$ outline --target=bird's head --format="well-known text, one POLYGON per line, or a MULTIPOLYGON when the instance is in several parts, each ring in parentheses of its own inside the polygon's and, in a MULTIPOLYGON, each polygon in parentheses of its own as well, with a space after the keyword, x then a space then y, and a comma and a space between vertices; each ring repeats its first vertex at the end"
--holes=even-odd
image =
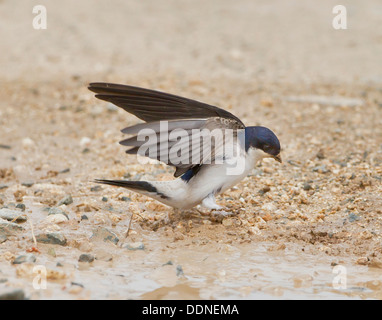
POLYGON ((247 152, 249 148, 254 148, 263 153, 262 156, 264 158, 273 158, 277 161, 281 163, 282 161, 280 154, 280 143, 276 135, 269 129, 265 127, 259 126, 254 126, 250 127, 246 127, 245 132, 245 147, 247 152))

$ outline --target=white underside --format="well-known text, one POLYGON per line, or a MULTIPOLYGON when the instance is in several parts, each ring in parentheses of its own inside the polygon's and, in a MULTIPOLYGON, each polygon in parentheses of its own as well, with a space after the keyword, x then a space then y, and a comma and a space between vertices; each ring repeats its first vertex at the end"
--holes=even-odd
POLYGON ((158 196, 151 194, 147 195, 165 204, 178 209, 189 209, 201 203, 205 207, 209 209, 222 209, 215 201, 215 196, 234 186, 249 174, 259 160, 263 159, 266 155, 262 150, 250 148, 247 153, 243 152, 237 162, 237 166, 230 165, 226 163, 205 165, 201 168, 197 175, 186 182, 180 178, 170 181, 148 181, 161 193, 167 195, 170 199, 164 199, 158 196))

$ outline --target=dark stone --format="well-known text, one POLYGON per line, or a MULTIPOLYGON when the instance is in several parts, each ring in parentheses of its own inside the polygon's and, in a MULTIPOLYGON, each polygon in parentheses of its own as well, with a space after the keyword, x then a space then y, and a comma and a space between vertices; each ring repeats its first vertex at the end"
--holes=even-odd
POLYGON ((20 255, 13 260, 12 264, 20 264, 25 263, 27 262, 32 263, 36 262, 36 257, 33 255, 20 255))
POLYGON ((71 286, 78 286, 82 288, 84 288, 84 285, 80 283, 76 282, 71 282, 71 286))
POLYGON ((98 185, 93 187, 92 188, 91 186, 90 191, 94 192, 98 192, 102 190, 102 187, 98 185))
POLYGON ((322 149, 320 149, 316 155, 317 158, 321 160, 324 159, 325 159, 325 157, 324 153, 322 149))
POLYGON ((34 182, 32 181, 24 181, 26 182, 22 182, 22 186, 28 187, 32 187, 34 184, 34 182))
POLYGON ((179 278, 180 277, 184 276, 184 273, 181 265, 178 265, 176 268, 176 274, 179 278))
POLYGON ((271 190, 269 186, 266 186, 260 190, 259 191, 258 193, 261 195, 263 195, 271 190))
POLYGON ((73 200, 71 195, 66 195, 65 197, 58 202, 57 206, 65 205, 69 205, 73 203, 73 200))
POLYGON ((16 205, 16 208, 21 209, 23 211, 25 211, 26 207, 25 204, 21 203, 20 203, 16 205))
POLYGON ((93 255, 89 254, 81 254, 78 261, 81 262, 91 263, 92 262, 96 259, 95 258, 93 255))
POLYGON ((306 191, 312 190, 313 188, 308 182, 304 182, 303 185, 303 189, 306 191))
POLYGON ((36 236, 37 243, 38 242, 48 244, 55 244, 63 246, 65 246, 67 242, 67 240, 64 235, 60 234, 62 233, 57 233, 53 232, 53 233, 40 234, 36 236))

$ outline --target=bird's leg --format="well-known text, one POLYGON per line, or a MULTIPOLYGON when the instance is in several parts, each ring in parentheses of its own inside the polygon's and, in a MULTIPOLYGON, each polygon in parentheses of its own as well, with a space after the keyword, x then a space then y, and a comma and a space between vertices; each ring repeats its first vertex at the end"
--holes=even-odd
MULTIPOLYGON (((215 199, 215 195, 212 193, 207 196, 207 197, 203 199, 202 204, 205 207, 211 210, 212 211, 208 214, 212 217, 218 217, 218 221, 219 220, 225 217, 233 215, 231 214, 233 213, 228 211, 228 212, 224 210, 225 208, 216 204, 215 199)), ((199 211, 202 215, 207 215, 203 213, 199 211)))
POLYGON ((224 208, 215 203, 215 197, 213 193, 210 193, 207 197, 203 199, 202 204, 205 208, 213 210, 221 210, 224 208))

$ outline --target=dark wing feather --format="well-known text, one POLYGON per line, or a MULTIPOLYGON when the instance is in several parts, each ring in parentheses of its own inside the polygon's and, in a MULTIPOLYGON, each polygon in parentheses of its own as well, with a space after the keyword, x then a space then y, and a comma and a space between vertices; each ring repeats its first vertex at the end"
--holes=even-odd
POLYGON ((128 112, 147 122, 176 119, 186 119, 219 117, 232 119, 244 126, 240 119, 229 112, 214 106, 193 100, 170 94, 158 91, 142 88, 132 86, 107 83, 89 83, 89 90, 95 92, 97 98, 110 102, 122 108, 128 112))
MULTIPOLYGON (((229 112, 214 106, 193 100, 170 94, 158 91, 126 85, 113 84, 109 83, 90 83, 89 90, 95 92, 97 98, 110 102, 122 108, 128 112, 147 122, 126 128, 122 130, 123 133, 136 135, 120 142, 123 145, 133 147, 125 151, 130 154, 140 154, 140 147, 143 145, 144 141, 137 141, 137 134, 142 129, 152 129, 158 138, 160 121, 165 120, 169 120, 168 132, 178 128, 189 132, 193 129, 214 129, 214 128, 239 130, 246 128, 241 120, 229 112)), ((201 156, 198 162, 194 163, 187 157, 184 159, 186 163, 172 163, 169 159, 163 161, 167 164, 176 167, 175 177, 182 175, 191 168, 198 168, 207 162, 207 160, 214 160, 216 150, 211 150, 211 153, 207 154, 207 158, 201 156)), ((163 151, 169 155, 172 147, 176 141, 168 141, 168 149, 163 151)), ((141 154, 141 155, 162 161, 159 154, 149 156, 148 154, 141 154)), ((190 156, 193 152, 200 153, 200 150, 192 150, 190 142, 190 156)), ((216 147, 221 150, 222 144, 216 147)), ((157 147, 159 151, 159 138, 157 147)))

